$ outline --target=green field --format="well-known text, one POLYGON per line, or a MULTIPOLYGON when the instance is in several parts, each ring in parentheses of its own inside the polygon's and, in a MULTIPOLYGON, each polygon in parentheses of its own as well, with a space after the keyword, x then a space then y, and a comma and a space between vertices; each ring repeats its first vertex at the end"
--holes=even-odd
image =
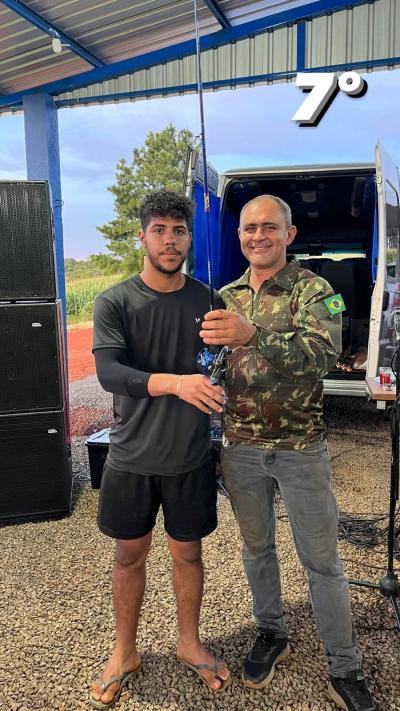
POLYGON ((123 281, 126 276, 122 274, 113 274, 111 275, 100 275, 96 276, 72 277, 67 275, 66 282, 67 310, 67 321, 69 324, 92 320, 94 300, 97 295, 109 287, 119 282, 123 281))

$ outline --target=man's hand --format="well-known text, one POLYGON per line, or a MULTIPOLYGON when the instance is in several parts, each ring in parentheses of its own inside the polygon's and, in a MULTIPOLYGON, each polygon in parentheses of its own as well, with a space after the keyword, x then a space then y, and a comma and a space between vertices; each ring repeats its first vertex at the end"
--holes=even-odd
POLYGON ((211 385, 210 379, 206 376, 198 374, 180 376, 177 384, 177 394, 179 398, 193 405, 203 412, 208 414, 213 410, 220 413, 223 409, 224 399, 225 394, 223 388, 217 385, 211 385))
POLYGON ((225 399, 225 394, 223 388, 217 385, 212 385, 209 377, 199 374, 176 375, 176 374, 157 373, 150 375, 147 386, 149 395, 153 397, 168 395, 173 395, 193 405, 203 412, 209 414, 211 410, 218 412, 222 412, 225 399))
POLYGON ((256 327, 248 321, 241 314, 227 310, 218 309, 205 314, 202 329, 199 335, 207 345, 227 345, 231 347, 235 347, 245 345, 249 342, 256 332, 256 327))

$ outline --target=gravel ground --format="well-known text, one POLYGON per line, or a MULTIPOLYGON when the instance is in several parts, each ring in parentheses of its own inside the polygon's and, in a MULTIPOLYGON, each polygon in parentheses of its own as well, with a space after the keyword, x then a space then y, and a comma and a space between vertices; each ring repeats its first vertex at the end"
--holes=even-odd
POLYGON ((81 380, 75 381, 70 384, 71 412, 71 436, 78 436, 89 435, 100 430, 111 426, 113 422, 112 409, 112 395, 104 391, 99 385, 96 374, 81 380))
MULTIPOLYGON (((73 441, 74 505, 71 516, 61 520, 1 527, 0 540, 3 563, 0 578, 0 618, 3 629, 0 638, 0 708, 9 711, 75 711, 89 708, 87 701, 90 681, 101 669, 113 646, 113 619, 111 593, 113 542, 97 532, 95 520, 99 491, 91 490, 84 435, 73 441)), ((211 649, 228 660, 235 680, 223 695, 212 696, 190 671, 180 667, 174 657, 177 632, 174 601, 162 523, 159 519, 148 564, 148 583, 139 632, 139 648, 143 656, 143 671, 117 706, 120 711, 190 711, 219 709, 228 711, 310 711, 333 710, 326 693, 327 671, 322 648, 313 625, 305 575, 298 563, 282 506, 277 530, 284 596, 293 652, 285 664, 279 666, 270 689, 258 692, 244 689, 239 682, 240 662, 254 636, 250 597, 242 569, 238 531, 226 498, 219 498, 219 529, 204 541, 206 580, 201 622, 201 635, 211 649)), ((330 449, 338 502, 342 512, 378 513, 387 511, 390 461, 389 425, 385 416, 365 401, 328 398, 326 405, 330 449)), ((400 708, 400 663, 399 642, 391 607, 377 592, 351 586, 352 607, 370 687, 382 711, 400 708)), ((378 581, 384 572, 368 566, 385 566, 384 548, 366 551, 341 540, 340 548, 349 576, 378 581)), ((93 377, 72 384, 72 412, 109 410, 110 397, 102 393, 93 377)), ((84 420, 84 430, 96 431, 96 423, 84 420)))

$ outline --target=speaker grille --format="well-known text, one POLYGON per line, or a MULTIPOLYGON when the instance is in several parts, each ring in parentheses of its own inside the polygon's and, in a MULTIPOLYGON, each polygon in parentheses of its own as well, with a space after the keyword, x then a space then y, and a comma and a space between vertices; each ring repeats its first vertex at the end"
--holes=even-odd
POLYGON ((71 503, 72 475, 70 455, 66 439, 66 425, 64 411, 48 413, 35 413, 28 415, 12 415, 0 416, 0 520, 6 520, 42 518, 69 512, 71 503))
POLYGON ((60 350, 58 302, 39 304, 0 304, 0 350, 1 356, 0 379, 0 414, 48 410, 60 410, 63 406, 63 391, 61 378, 60 359, 65 356, 60 350))
POLYGON ((56 283, 52 224, 48 184, 44 181, 0 181, 0 300, 56 299, 56 283))

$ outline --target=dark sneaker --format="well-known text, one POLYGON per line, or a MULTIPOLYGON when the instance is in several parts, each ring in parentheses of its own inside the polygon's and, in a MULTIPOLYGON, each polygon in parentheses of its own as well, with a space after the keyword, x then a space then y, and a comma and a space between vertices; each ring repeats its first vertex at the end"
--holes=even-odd
POLYGON ((290 651, 287 638, 274 638, 274 631, 259 630, 255 643, 253 647, 245 659, 242 672, 242 680, 245 686, 250 688, 259 689, 267 687, 273 677, 276 663, 282 661, 289 655, 290 651))
POLYGON ((350 673, 344 678, 336 678, 331 675, 328 687, 328 693, 331 699, 342 709, 346 711, 378 711, 378 707, 373 700, 367 687, 363 673, 357 670, 350 673))

